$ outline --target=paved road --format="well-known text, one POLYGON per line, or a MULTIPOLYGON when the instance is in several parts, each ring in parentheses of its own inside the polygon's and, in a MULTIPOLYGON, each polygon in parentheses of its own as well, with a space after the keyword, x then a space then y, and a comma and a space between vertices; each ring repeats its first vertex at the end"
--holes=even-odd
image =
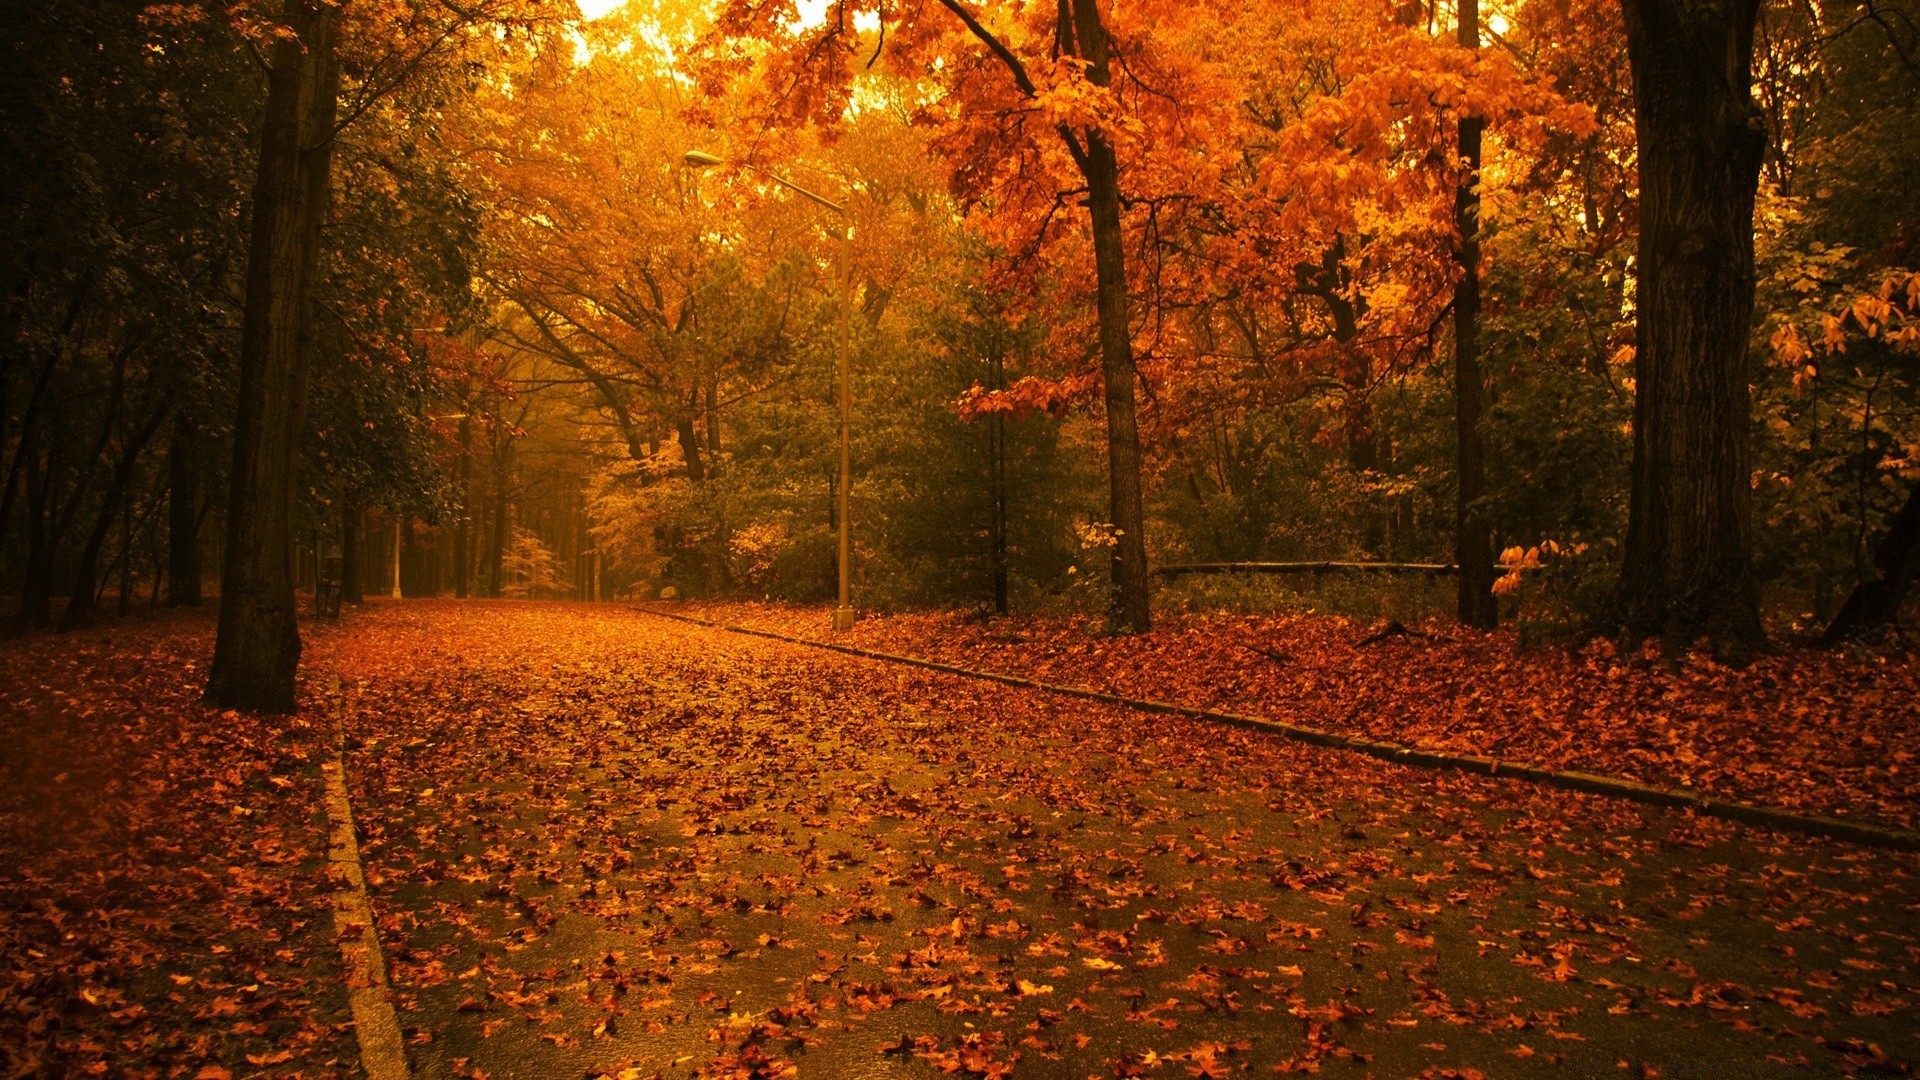
POLYGON ((1479 778, 1414 770, 1179 718, 1150 716, 665 622, 614 607, 425 601, 377 606, 312 645, 313 672, 343 676, 352 794, 410 1052, 425 1074, 512 1077, 1224 1076, 1316 1067, 1333 1076, 1830 1076, 1920 1060, 1920 940, 1915 857, 1761 833, 1664 811, 1479 778))

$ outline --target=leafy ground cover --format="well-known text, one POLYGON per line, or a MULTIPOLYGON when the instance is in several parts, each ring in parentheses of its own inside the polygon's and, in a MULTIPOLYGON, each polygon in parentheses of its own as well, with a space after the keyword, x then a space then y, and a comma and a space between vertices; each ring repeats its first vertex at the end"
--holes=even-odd
MULTIPOLYGON (((1653 651, 1622 655, 1605 639, 1580 647, 1519 648, 1510 632, 1488 634, 1437 621, 1368 643, 1380 627, 1329 616, 1168 615, 1151 634, 1114 638, 1089 619, 1019 617, 988 622, 963 613, 870 616, 833 641, 1002 673, 1277 719, 1414 746, 1508 758, 1546 767, 1595 771, 1789 809, 1916 829, 1920 816, 1920 660, 1909 647, 1829 652, 1787 645, 1741 669, 1695 655, 1673 665, 1653 651)), ((811 638, 829 637, 824 609, 728 602, 683 608, 704 618, 811 638)))
POLYGON ((0 1042, 8 1075, 333 1076, 356 1070, 328 934, 317 767, 338 717, 374 907, 417 1074, 468 1077, 1213 1077, 1314 1071, 1353 1076, 1670 1076, 1910 1074, 1920 1059, 1919 857, 1756 831, 1690 815, 1458 774, 1416 770, 1182 718, 1138 713, 659 620, 609 605, 414 601, 373 604, 309 635, 306 713, 288 722, 220 716, 194 704, 211 627, 197 616, 0 644, 6 755, 0 888, 0 1042))
POLYGON ((505 1077, 1219 1076, 1315 1070, 1354 1076, 1709 1076, 1909 1071, 1920 1054, 1914 856, 1810 842, 1607 800, 1391 765, 1195 721, 1080 703, 599 608, 560 605, 412 603, 378 606, 314 649, 315 669, 342 675, 355 805, 403 1024, 418 1063, 430 1074, 505 1077))
POLYGON ((131 621, 107 630, 0 641, 0 1076, 61 1078, 82 1076, 226 1078, 238 1075, 309 1077, 346 1075, 358 1067, 332 947, 316 763, 326 744, 309 720, 238 718, 197 704, 213 642, 211 618, 194 615, 131 621))

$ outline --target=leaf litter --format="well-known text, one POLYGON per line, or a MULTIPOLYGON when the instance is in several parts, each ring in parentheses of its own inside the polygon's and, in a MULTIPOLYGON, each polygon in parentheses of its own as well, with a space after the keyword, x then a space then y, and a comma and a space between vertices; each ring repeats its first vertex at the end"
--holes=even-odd
MULTIPOLYGON (((340 678, 350 780, 373 903, 410 1052, 421 1074, 478 1077, 1239 1076, 1295 1073, 1433 1077, 1910 1073, 1919 1054, 1915 856, 1809 841, 1620 802, 1393 765, 1182 718, 1141 714, 575 604, 379 603, 309 635, 309 690, 340 678)), ((0 1049, 8 1076, 338 1076, 357 1069, 327 917, 319 773, 335 704, 310 691, 303 719, 265 720, 216 714, 196 704, 210 625, 176 616, 63 638, 0 642, 7 754, 0 806, 0 1049)))
POLYGON ((1203 1076, 1325 1071, 1358 1075, 1680 1075, 1801 1066, 1817 1071, 1909 1071, 1917 1053, 1914 856, 1797 839, 1608 800, 1398 767, 1177 717, 1157 717, 649 619, 609 607, 422 604, 379 607, 314 651, 315 668, 343 676, 353 791, 374 898, 412 1051, 429 1071, 471 1076, 1203 1076))
MULTIPOLYGON (((1728 667, 1699 652, 1670 663, 1655 646, 1623 653, 1609 640, 1521 648, 1512 631, 1484 632, 1435 621, 1418 634, 1390 634, 1340 616, 1172 614, 1145 635, 1117 637, 1102 633, 1096 620, 1076 617, 1017 617, 990 621, 948 611, 866 618, 836 642, 998 673, 1280 720, 1417 747, 1513 759, 1541 767, 1590 771, 1799 811, 1920 830, 1920 660, 1907 645, 1827 650, 1788 643, 1743 668, 1728 667)), ((822 637, 822 609, 762 603, 712 603, 687 609, 702 618, 809 638, 822 637)))

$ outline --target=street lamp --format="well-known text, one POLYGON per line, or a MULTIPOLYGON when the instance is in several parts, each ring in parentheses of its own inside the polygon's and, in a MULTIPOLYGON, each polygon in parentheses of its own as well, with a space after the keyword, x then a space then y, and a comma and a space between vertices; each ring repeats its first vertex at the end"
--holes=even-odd
MULTIPOLYGON (((838 602, 831 625, 836 632, 850 629, 855 621, 855 612, 850 601, 851 544, 850 539, 850 430, 851 408, 850 375, 852 286, 851 247, 852 227, 847 205, 824 197, 783 177, 743 162, 738 167, 751 171, 835 213, 841 218, 840 253, 842 296, 841 339, 838 360, 839 448, 838 521, 838 602)), ((689 150, 682 156, 685 164, 694 168, 708 168, 728 164, 722 157, 699 150, 689 150)))

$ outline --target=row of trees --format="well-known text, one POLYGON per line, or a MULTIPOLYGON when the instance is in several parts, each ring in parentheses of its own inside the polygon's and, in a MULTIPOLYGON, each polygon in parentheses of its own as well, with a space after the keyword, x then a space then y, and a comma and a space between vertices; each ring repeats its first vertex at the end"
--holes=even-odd
MULTIPOLYGON (((640 462, 636 433, 672 425, 689 485, 703 487, 714 465, 697 432, 716 423, 716 385, 751 399, 780 381, 783 343, 811 340, 782 318, 792 307, 724 287, 793 288, 792 258, 769 219, 799 210, 750 172, 738 173, 730 219, 692 200, 674 153, 707 130, 736 131, 734 155, 849 191, 862 233, 898 236, 887 194, 916 189, 986 247, 977 264, 918 245, 863 244, 864 309, 926 272, 1024 298, 1002 313, 1008 330, 1042 321, 1022 378, 963 394, 962 415, 979 419, 1085 408, 1103 424, 1106 505, 1097 524, 1110 558, 1112 618, 1126 629, 1149 625, 1148 535, 1195 531, 1167 484, 1183 466, 1194 503, 1206 504, 1281 459, 1270 424, 1287 416, 1285 439, 1342 443, 1345 461, 1308 463, 1323 479, 1360 486, 1368 523, 1338 541, 1378 558, 1390 531, 1410 540, 1409 490, 1446 486, 1452 513, 1424 518, 1457 563, 1461 620, 1493 624, 1496 550, 1524 540, 1500 585, 1524 585, 1542 542, 1581 565, 1562 575, 1586 613, 1629 633, 1748 649, 1762 638, 1759 574, 1807 588, 1830 614, 1842 562, 1870 581, 1862 556, 1909 475, 1902 347, 1857 318, 1848 328, 1879 372, 1868 389, 1826 378, 1841 416, 1857 413, 1862 451, 1825 462, 1856 489, 1754 494, 1756 482, 1800 472, 1799 438, 1820 442, 1813 412, 1786 423, 1793 435, 1753 450, 1755 404, 1795 412, 1809 390, 1753 346, 1785 322, 1879 289, 1905 256, 1897 241, 1913 207, 1891 190, 1869 215, 1880 251, 1839 242, 1830 208, 1852 210, 1882 173, 1855 160, 1862 93, 1909 117, 1911 23, 1847 5, 1778 10, 1762 25, 1758 3, 1701 11, 1675 4, 1525 5, 1482 28, 1475 5, 1392 9, 1359 4, 1307 9, 1070 4, 975 9, 957 2, 902 9, 847 0, 809 22, 768 4, 727 4, 711 26, 638 9, 602 28, 595 60, 531 77, 542 105, 507 108, 521 139, 568 149, 543 161, 535 215, 514 195, 503 263, 524 274, 527 250, 561 251, 565 274, 503 291, 539 332, 517 342, 581 370, 640 462), (901 141, 888 116, 921 132, 921 173, 901 179, 901 141), (1428 453, 1438 394, 1450 397, 1450 455, 1428 453), (698 327, 708 305, 751 342, 706 340, 698 327), (1815 524, 1755 543, 1755 502, 1778 524, 1815 524), (627 282, 633 250, 675 269, 627 282), (1753 300, 1764 269, 1775 289, 1758 324, 1753 300), (605 211, 584 207, 611 185, 631 193, 605 211), (666 396, 636 406, 629 375, 666 396), (1849 513, 1858 525, 1846 546, 1827 542, 1849 513), (1602 597, 1592 583, 1600 561, 1615 569, 1602 597), (1144 454, 1137 390, 1150 399, 1144 454), (1498 207, 1493 230, 1482 229, 1482 199, 1498 207), (574 256, 615 237, 605 259, 574 256), (1755 265, 1756 235, 1775 263, 1755 265), (1412 410, 1382 399, 1418 393, 1412 410)), ((1240 529, 1219 555, 1257 556, 1277 538, 1240 529)), ((1872 152, 1909 161, 1909 142, 1887 128, 1872 152)), ((892 307, 898 322, 927 329, 938 320, 908 303, 892 307)), ((496 180, 518 192, 523 150, 496 180)))
POLYGON ((1916 26, 1898 3, 1684 5, 1667 0, 1462 4, 897 4, 837 0, 804 17, 785 5, 636 2, 594 23, 538 0, 277 7, 58 1, 7 10, 5 82, 5 219, 0 572, 28 625, 87 623, 111 580, 190 604, 217 563, 223 619, 210 699, 245 708, 292 707, 297 549, 370 562, 369 513, 408 518, 418 591, 501 594, 517 558, 551 591, 595 596, 658 587, 819 597, 832 579, 831 369, 842 302, 854 304, 858 557, 866 593, 908 604, 1023 593, 1086 596, 1127 630, 1151 624, 1151 558, 1453 560, 1462 621, 1491 626, 1498 592, 1637 634, 1750 649, 1769 610, 1866 624, 1889 619, 1914 558, 1914 290, 1916 26), (854 233, 852 266, 837 267, 820 212, 768 176, 844 198, 854 233), (736 166, 704 176, 681 163, 687 149, 717 150, 736 166))
POLYGON ((559 16, 529 4, 289 4, 270 10, 210 4, 56 3, 8 6, 3 32, 8 159, 4 167, 5 327, 0 384, 6 476, 0 511, 6 582, 19 590, 21 621, 32 627, 55 619, 76 628, 93 619, 105 576, 119 574, 123 604, 134 576, 166 577, 172 602, 197 603, 209 552, 220 560, 222 623, 209 700, 249 708, 291 708, 298 649, 293 597, 297 537, 338 539, 341 525, 372 504, 426 510, 442 500, 423 403, 444 380, 417 331, 466 314, 474 210, 434 138, 438 110, 472 88, 491 57, 512 52, 559 16))

